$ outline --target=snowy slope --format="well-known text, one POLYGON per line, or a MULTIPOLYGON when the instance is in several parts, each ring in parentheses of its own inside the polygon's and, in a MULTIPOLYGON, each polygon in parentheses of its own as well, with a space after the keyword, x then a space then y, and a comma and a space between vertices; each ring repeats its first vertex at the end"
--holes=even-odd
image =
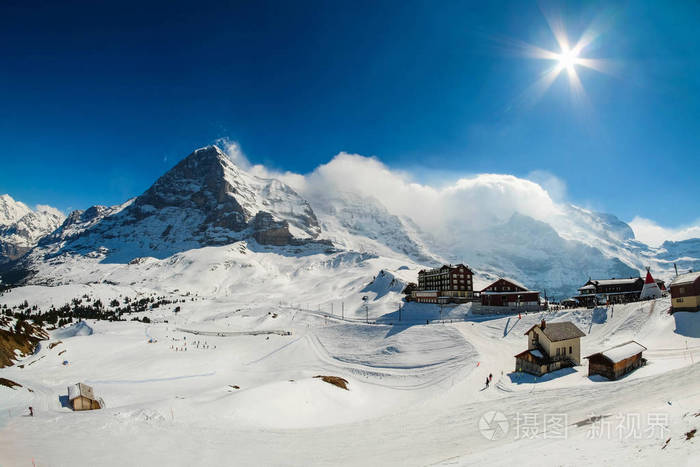
POLYGON ((48 206, 37 206, 34 211, 23 203, 16 201, 8 195, 0 195, 0 264, 19 257, 38 244, 39 240, 52 232, 61 225, 65 217, 61 212, 48 206))
POLYGON ((420 229, 408 219, 403 219, 390 213, 377 199, 346 192, 325 192, 322 197, 315 197, 314 208, 319 217, 324 237, 329 238, 337 246, 350 250, 368 252, 383 256, 404 256, 422 264, 434 265, 444 261, 430 252, 430 248, 421 237, 420 229))
POLYGON ((0 195, 0 226, 6 227, 16 222, 25 215, 31 212, 31 209, 23 203, 15 200, 7 194, 0 195))
MULTIPOLYGON (((693 316, 667 315, 668 299, 608 308, 483 319, 469 319, 447 324, 371 325, 322 316, 316 313, 267 302, 239 302, 235 297, 201 298, 185 303, 179 315, 161 308, 148 312, 155 323, 91 321, 59 331, 35 354, 21 360, 22 367, 0 369, 0 376, 21 384, 22 388, 0 388, 0 464, 17 465, 33 458, 37 465, 161 465, 224 464, 247 465, 513 465, 596 465, 634 460, 636 465, 694 465, 698 460, 697 439, 685 440, 685 433, 697 427, 700 399, 700 330, 693 316), (582 356, 634 339, 647 347, 648 365, 615 383, 588 376, 584 365, 537 380, 512 373, 515 355, 527 345, 523 332, 543 318, 550 321, 571 320, 584 332, 582 356), (648 414, 662 414, 666 421, 658 430, 634 439, 612 433, 599 439, 589 436, 593 427, 585 422, 592 416, 616 418, 639 414, 641 430, 648 430, 648 414), (95 412, 73 412, 62 405, 68 386, 80 380, 91 385, 108 406, 95 412), (503 438, 491 439, 479 429, 481 416, 491 411, 503 413, 510 423, 503 438), (543 436, 544 414, 563 414, 568 418, 566 439, 543 436), (533 437, 523 437, 515 421, 519 414, 536 414, 533 437), (348 381, 348 391, 321 381, 316 375, 340 376, 348 381), (292 334, 236 334, 231 331, 287 330, 292 334), (79 458, 69 447, 77 435, 83 443, 79 458), (22 417, 30 404, 35 409, 35 418, 22 417), (495 382, 487 389, 482 382, 490 372, 495 382)), ((16 289, 0 299, 0 303, 13 303, 31 295, 40 308, 57 299, 56 288, 34 287, 30 290, 16 289)), ((120 286, 92 286, 92 296, 106 301, 112 294, 137 293, 120 286)), ((368 286, 378 295, 392 283, 389 275, 368 286)), ((60 286, 65 296, 86 291, 85 286, 60 286)))
POLYGON ((455 230, 451 248, 444 247, 445 255, 453 261, 468 260, 469 264, 493 277, 500 276, 509 276, 521 281, 533 290, 547 291, 548 297, 564 297, 573 293, 577 287, 584 283, 591 277, 619 277, 638 276, 638 271, 628 266, 615 257, 606 256, 601 250, 582 242, 563 238, 549 224, 515 213, 506 223, 483 230, 473 230, 467 231, 455 230), (459 241, 463 238, 469 240, 459 241))

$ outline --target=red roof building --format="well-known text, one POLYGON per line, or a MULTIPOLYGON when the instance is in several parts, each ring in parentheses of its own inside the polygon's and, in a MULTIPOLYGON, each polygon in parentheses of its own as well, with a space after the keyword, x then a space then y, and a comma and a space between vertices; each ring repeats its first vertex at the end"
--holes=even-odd
POLYGON ((480 296, 482 306, 500 306, 507 307, 530 306, 539 306, 539 291, 533 291, 528 289, 522 284, 512 279, 506 278, 501 278, 496 281, 481 291, 480 296))

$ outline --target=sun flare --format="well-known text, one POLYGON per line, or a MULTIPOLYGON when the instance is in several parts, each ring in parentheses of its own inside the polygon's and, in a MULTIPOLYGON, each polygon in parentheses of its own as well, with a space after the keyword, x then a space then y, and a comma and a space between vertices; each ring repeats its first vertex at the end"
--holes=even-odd
POLYGON ((562 20, 558 15, 545 13, 545 17, 558 46, 558 51, 548 50, 544 48, 521 41, 514 41, 514 45, 525 57, 542 60, 550 61, 554 64, 542 72, 538 79, 527 88, 521 95, 521 99, 530 102, 536 102, 543 96, 560 75, 565 74, 567 76, 571 93, 578 103, 585 104, 587 99, 583 84, 579 76, 579 71, 585 69, 594 70, 598 72, 613 74, 612 69, 613 61, 606 59, 592 58, 587 55, 589 46, 593 43, 602 32, 600 20, 593 23, 583 32, 578 41, 572 43, 567 34, 562 20))
POLYGON ((560 69, 566 69, 570 72, 574 71, 573 70, 575 65, 579 63, 578 59, 578 55, 575 51, 571 50, 563 50, 558 56, 558 65, 560 69))

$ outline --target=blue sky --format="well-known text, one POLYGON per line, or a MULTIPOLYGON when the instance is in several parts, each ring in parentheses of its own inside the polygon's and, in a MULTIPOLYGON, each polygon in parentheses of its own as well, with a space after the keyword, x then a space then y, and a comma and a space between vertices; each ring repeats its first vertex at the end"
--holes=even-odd
POLYGON ((476 173, 505 173, 524 177, 536 170, 545 170, 566 182, 567 200, 613 213, 627 221, 638 215, 671 227, 697 221, 700 165, 700 49, 697 38, 700 6, 691 2, 603 2, 537 4, 524 2, 278 2, 185 3, 73 2, 3 2, 0 8, 0 40, 3 62, 0 72, 0 190, 29 204, 44 203, 64 209, 119 203, 144 191, 160 175, 194 149, 224 137, 238 142, 250 161, 305 174, 342 151, 376 156, 390 167, 410 171, 417 180, 433 182, 476 173), (576 66, 588 100, 588 106, 574 100, 564 72, 539 100, 522 99, 526 91, 553 62, 524 57, 512 46, 517 40, 559 51, 542 10, 559 14, 573 43, 591 23, 608 25, 581 56, 615 59, 615 76, 576 66))

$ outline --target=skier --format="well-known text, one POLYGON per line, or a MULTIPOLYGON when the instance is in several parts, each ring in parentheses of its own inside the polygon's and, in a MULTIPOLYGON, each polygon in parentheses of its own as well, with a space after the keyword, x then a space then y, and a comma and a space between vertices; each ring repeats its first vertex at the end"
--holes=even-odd
POLYGON ((487 376, 486 380, 486 384, 485 382, 486 385, 486 388, 490 387, 489 386, 489 379, 487 376))
POLYGON ((33 409, 33 407, 31 406, 27 407, 29 408, 29 416, 32 417, 34 416, 33 409))
POLYGON ((490 373, 488 379, 490 383, 492 380, 492 374, 490 373))

